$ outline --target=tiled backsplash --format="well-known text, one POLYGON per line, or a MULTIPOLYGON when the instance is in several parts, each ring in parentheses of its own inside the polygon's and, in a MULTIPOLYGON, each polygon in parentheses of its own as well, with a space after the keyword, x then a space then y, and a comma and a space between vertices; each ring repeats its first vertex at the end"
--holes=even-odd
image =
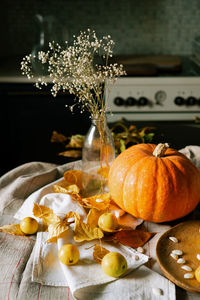
POLYGON ((33 46, 36 42, 37 32, 37 27, 33 15, 40 14, 44 16, 51 15, 55 17, 58 25, 55 31, 62 34, 63 39, 71 39, 73 34, 77 34, 80 31, 88 28, 95 29, 99 36, 110 34, 116 43, 114 52, 120 54, 170 54, 187 55, 192 53, 192 41, 196 36, 200 35, 200 0, 98 0, 16 0, 7 0, 0 14, 2 26, 8 29, 2 34, 3 47, 0 51, 1 56, 6 54, 13 55, 18 55, 30 52, 33 46))

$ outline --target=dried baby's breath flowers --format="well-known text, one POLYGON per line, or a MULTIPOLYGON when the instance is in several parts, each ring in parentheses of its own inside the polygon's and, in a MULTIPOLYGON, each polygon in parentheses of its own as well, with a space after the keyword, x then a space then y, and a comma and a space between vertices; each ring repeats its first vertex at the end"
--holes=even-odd
MULTIPOLYGON (((110 36, 103 36, 102 39, 98 39, 95 32, 89 29, 86 31, 81 31, 79 36, 74 36, 74 40, 72 45, 69 45, 67 41, 65 43, 65 47, 61 47, 58 43, 52 42, 49 43, 49 48, 47 52, 42 51, 38 52, 38 56, 27 55, 21 63, 22 74, 30 78, 34 77, 32 66, 32 61, 35 59, 39 60, 41 63, 47 67, 49 77, 52 84, 51 91, 52 94, 55 98, 59 91, 65 92, 66 91, 76 96, 76 103, 70 107, 72 111, 75 104, 79 104, 81 108, 81 113, 84 109, 88 110, 93 118, 98 118, 104 115, 109 109, 105 100, 104 86, 107 81, 114 83, 118 77, 125 75, 125 71, 123 70, 123 66, 116 63, 109 63, 109 58, 112 57, 114 43, 110 36), (100 59, 100 63, 96 63, 97 58, 100 59)), ((37 79, 36 86, 40 89, 48 84, 46 77, 42 76, 37 79)))

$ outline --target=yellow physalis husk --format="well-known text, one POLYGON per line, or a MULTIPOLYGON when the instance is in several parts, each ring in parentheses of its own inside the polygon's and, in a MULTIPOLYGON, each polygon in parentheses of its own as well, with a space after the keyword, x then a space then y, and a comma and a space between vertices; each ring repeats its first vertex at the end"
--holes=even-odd
POLYGON ((73 184, 77 185, 80 190, 82 189, 82 180, 83 172, 79 170, 69 170, 64 173, 64 178, 68 186, 69 185, 75 185, 73 184))
POLYGON ((74 235, 74 239, 76 242, 89 241, 95 239, 100 239, 104 236, 103 232, 100 228, 91 226, 90 225, 83 222, 79 214, 75 213, 75 218, 74 235))
POLYGON ((43 223, 47 225, 48 226, 51 224, 56 224, 61 221, 60 220, 60 219, 56 214, 52 213, 53 214, 45 215, 42 217, 43 223))
POLYGON ((4 232, 8 234, 21 236, 25 236, 25 232, 24 234, 20 228, 20 225, 18 224, 8 224, 10 225, 5 225, 1 227, 0 228, 0 232, 4 232))
POLYGON ((51 224, 55 224, 59 222, 60 222, 60 218, 55 214, 54 215, 53 210, 48 208, 48 207, 34 203, 33 212, 33 214, 34 216, 39 218, 42 219, 43 223, 43 225, 48 227, 51 224))
POLYGON ((45 215, 48 215, 53 213, 53 210, 45 206, 41 205, 37 204, 39 203, 34 203, 33 211, 33 215, 36 217, 40 218, 45 215))
POLYGON ((103 257, 110 252, 110 251, 103 247, 97 244, 95 244, 93 252, 93 256, 95 260, 98 264, 101 264, 103 257))
POLYGON ((69 227, 66 223, 61 220, 60 221, 60 222, 52 224, 51 223, 48 227, 48 232, 50 233, 50 237, 46 242, 48 243, 57 242, 57 239, 60 238, 68 231, 69 227))
POLYGON ((82 200, 82 198, 79 193, 80 193, 80 190, 78 186, 74 184, 72 185, 67 185, 66 181, 64 179, 53 186, 53 188, 54 192, 59 193, 63 193, 68 194, 82 206, 85 206, 82 200))
POLYGON ((87 221, 86 219, 87 224, 91 226, 92 227, 97 227, 98 225, 98 221, 99 217, 106 211, 100 210, 95 209, 97 208, 91 208, 87 216, 87 221))
POLYGON ((54 192, 61 193, 67 193, 71 192, 78 193, 79 195, 80 189, 76 184, 71 184, 70 186, 64 178, 63 180, 62 180, 58 182, 54 185, 53 184, 53 188, 54 192))
POLYGON ((61 237, 68 231, 69 227, 68 225, 74 222, 75 220, 74 216, 74 212, 68 212, 65 216, 63 220, 52 211, 54 210, 52 210, 47 207, 35 203, 34 205, 33 212, 34 216, 36 216, 42 219, 44 224, 46 225, 50 234, 50 238, 45 242, 57 242, 57 239, 61 237), (69 219, 74 218, 74 221, 69 219))
POLYGON ((69 225, 75 222, 75 215, 76 213, 72 211, 69 211, 65 216, 63 220, 63 222, 67 224, 68 225, 69 225))
POLYGON ((86 207, 91 208, 95 208, 99 210, 106 210, 109 206, 111 201, 110 194, 111 193, 104 193, 106 194, 101 194, 86 198, 83 198, 82 201, 86 207))

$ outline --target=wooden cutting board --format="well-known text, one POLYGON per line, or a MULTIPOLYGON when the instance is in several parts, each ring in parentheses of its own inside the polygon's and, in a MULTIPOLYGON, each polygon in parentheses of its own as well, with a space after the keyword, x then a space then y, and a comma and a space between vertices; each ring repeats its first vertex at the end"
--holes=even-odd
POLYGON ((187 260, 185 264, 191 267, 193 271, 190 273, 194 273, 197 267, 200 266, 200 262, 195 255, 200 254, 200 220, 193 220, 191 221, 187 221, 179 224, 164 233, 160 238, 157 243, 156 250, 156 254, 158 263, 162 271, 167 278, 178 286, 188 291, 200 294, 200 283, 195 278, 191 279, 185 279, 184 274, 189 272, 182 269, 180 264, 169 255, 175 249, 179 249, 183 251, 183 255, 179 256, 187 260), (179 242, 177 243, 172 242, 168 237, 173 236, 177 238, 179 242))

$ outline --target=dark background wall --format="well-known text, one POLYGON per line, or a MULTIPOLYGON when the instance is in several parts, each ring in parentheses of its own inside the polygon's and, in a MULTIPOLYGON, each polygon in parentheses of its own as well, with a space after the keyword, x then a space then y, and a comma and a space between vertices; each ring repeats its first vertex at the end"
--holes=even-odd
POLYGON ((87 29, 89 27, 96 30, 98 35, 105 35, 110 34, 116 43, 115 52, 122 54, 176 54, 189 55, 192 51, 192 42, 194 38, 200 34, 200 24, 199 20, 200 10, 200 1, 198 0, 125 0, 52 0, 6 0, 1 6, 0 15, 1 39, 0 56, 8 56, 25 54, 31 50, 36 41, 38 34, 38 28, 33 16, 38 13, 44 16, 54 16, 56 23, 54 30, 58 38, 64 40, 71 39, 73 34, 77 34, 81 30, 87 29))

